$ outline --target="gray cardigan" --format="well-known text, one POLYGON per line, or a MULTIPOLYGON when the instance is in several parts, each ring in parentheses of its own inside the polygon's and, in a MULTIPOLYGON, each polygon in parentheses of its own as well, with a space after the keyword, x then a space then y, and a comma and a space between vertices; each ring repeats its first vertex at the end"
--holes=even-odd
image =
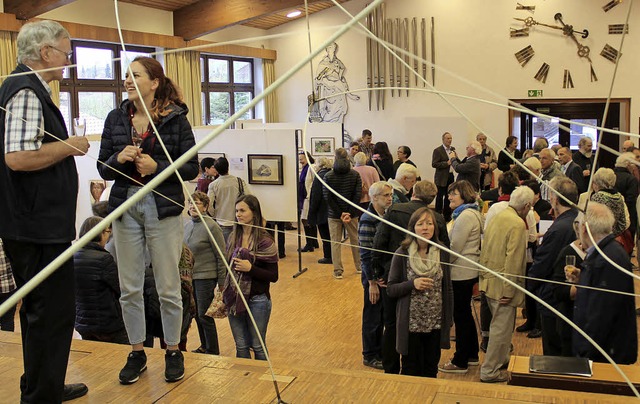
MULTIPOLYGON (((215 246, 201 222, 199 217, 194 217, 185 224, 184 238, 184 242, 191 250, 194 256, 195 260, 193 271, 193 279, 218 279, 219 284, 224 282, 226 275, 226 268, 224 262, 224 258, 219 255, 215 246)), ((204 218, 207 225, 214 237, 215 241, 218 245, 224 254, 225 248, 225 243, 221 228, 211 217, 205 215, 204 218)))
MULTIPOLYGON (((396 308, 396 350, 400 354, 405 356, 408 352, 410 303, 411 293, 414 288, 413 282, 407 280, 407 269, 409 262, 408 256, 408 251, 402 247, 396 249, 396 255, 393 256, 388 281, 387 293, 391 297, 397 299, 396 308)), ((441 250, 441 265, 443 274, 442 285, 442 311, 441 336, 440 341, 441 349, 450 349, 450 329, 453 322, 453 294, 449 264, 449 254, 446 250, 441 250)))

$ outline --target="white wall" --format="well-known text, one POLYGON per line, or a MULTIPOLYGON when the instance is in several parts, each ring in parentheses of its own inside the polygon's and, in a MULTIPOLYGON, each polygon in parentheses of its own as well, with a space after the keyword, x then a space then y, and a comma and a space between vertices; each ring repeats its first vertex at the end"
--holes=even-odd
MULTIPOLYGON (((607 24, 624 23, 628 3, 623 3, 606 14, 601 8, 604 2, 575 0, 552 0, 523 2, 537 7, 534 14, 515 10, 516 2, 511 0, 433 0, 429 1, 405 0, 386 0, 387 18, 435 18, 436 64, 470 82, 464 82, 440 70, 436 72, 436 87, 441 90, 503 103, 508 99, 527 98, 528 89, 543 89, 545 98, 607 98, 615 65, 598 55, 606 42, 618 49, 621 35, 607 35, 607 24), (561 33, 537 27, 528 38, 509 38, 509 30, 516 16, 532 16, 540 21, 553 23, 553 14, 562 11, 566 23, 574 25, 577 30, 589 29, 592 35, 583 43, 589 46, 599 82, 589 82, 589 64, 576 55, 576 46, 561 33), (520 67, 513 54, 530 43, 537 53, 525 68, 520 67), (552 67, 546 85, 536 81, 533 77, 544 60, 552 67), (571 69, 575 89, 562 89, 563 68, 571 69), (499 95, 491 95, 488 91, 477 89, 475 85, 484 87, 499 95)), ((349 112, 345 119, 345 128, 353 135, 358 135, 364 127, 372 129, 375 140, 387 140, 392 149, 406 142, 414 149, 414 157, 419 160, 417 153, 424 153, 430 161, 431 144, 440 142, 441 129, 419 124, 419 118, 436 117, 460 117, 458 113, 435 95, 413 92, 409 97, 391 98, 387 92, 385 111, 368 111, 366 92, 359 92, 361 101, 349 101, 349 112), (424 136, 425 142, 408 141, 409 136, 424 136)), ((640 12, 636 6, 630 18, 630 34, 625 37, 624 50, 612 95, 616 97, 634 97, 640 90, 636 74, 640 56, 635 52, 640 34, 634 22, 640 21, 640 12)), ((366 89, 366 59, 365 38, 354 29, 336 41, 340 48, 337 55, 346 66, 345 76, 352 90, 366 89)), ((300 121, 307 114, 306 98, 312 89, 309 69, 305 68, 280 88, 278 93, 281 121, 300 121)), ((450 98, 459 108, 502 146, 504 137, 508 135, 508 113, 506 109, 474 101, 450 98)), ((281 75, 309 52, 306 34, 271 40, 272 48, 278 51, 277 74, 281 75)), ((342 11, 335 7, 311 16, 312 43, 317 46, 335 31, 325 29, 347 23, 347 18, 342 11)), ((453 130, 454 144, 459 148, 479 131, 468 124, 465 131, 453 130)), ((295 32, 306 28, 305 22, 301 20, 273 29, 269 33, 295 32)), ((353 0, 343 5, 354 15, 365 7, 368 0, 353 0)), ((632 102, 631 130, 637 133, 640 107, 632 102)), ((312 63, 316 67, 320 56, 312 63)))

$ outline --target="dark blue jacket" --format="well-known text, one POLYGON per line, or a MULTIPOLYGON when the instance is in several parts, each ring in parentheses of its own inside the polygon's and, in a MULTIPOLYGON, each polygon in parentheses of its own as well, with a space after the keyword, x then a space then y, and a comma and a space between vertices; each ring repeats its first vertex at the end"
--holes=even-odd
MULTIPOLYGON (((127 191, 131 183, 129 179, 110 168, 110 166, 131 177, 136 171, 135 165, 132 161, 121 164, 117 161, 118 154, 127 146, 132 144, 129 111, 130 101, 125 99, 118 109, 111 111, 106 119, 102 137, 97 168, 102 178, 106 180, 115 180, 109 199, 109 212, 113 211, 127 199, 127 191), (99 162, 105 162, 108 167, 99 162)), ((188 111, 185 105, 172 105, 172 111, 166 116, 161 118, 156 125, 159 135, 164 143, 173 161, 177 160, 180 156, 196 144, 192 129, 186 117, 188 111)), ((184 200, 184 191, 178 177, 174 173, 156 188, 157 193, 153 193, 156 204, 159 219, 180 215, 183 210, 184 200), (159 194, 166 196, 169 200, 159 194)), ((161 172, 169 166, 170 162, 163 150, 160 141, 156 141, 151 156, 158 164, 157 173, 161 172)), ((193 179, 198 175, 198 164, 196 155, 177 170, 185 181, 193 179)))
POLYGON ((76 298, 76 313, 75 328, 81 333, 95 333, 100 334, 116 332, 124 328, 119 300, 120 296, 117 267, 112 256, 96 242, 90 242, 74 255, 76 298))
MULTIPOLYGON (((49 167, 36 171, 14 171, 7 167, 5 161, 5 110, 0 108, 0 238, 44 244, 55 243, 68 243, 75 239, 75 221, 78 186, 78 177, 74 157, 68 157, 49 167)), ((0 89, 0 106, 6 107, 8 101, 19 91, 27 88, 34 91, 42 106, 44 121, 44 130, 62 140, 68 139, 68 134, 63 117, 46 90, 35 74, 7 77, 0 89)), ((30 71, 27 66, 19 64, 13 73, 20 73, 30 71)), ((59 141, 46 133, 42 144, 59 141)))
MULTIPOLYGON (((362 181, 359 173, 351 168, 350 163, 348 159, 336 159, 333 170, 327 173, 324 178, 327 185, 339 194, 356 205, 359 205, 362 191, 362 181)), ((360 216, 361 212, 356 208, 338 197, 326 187, 323 187, 323 196, 328 205, 328 217, 334 219, 340 219, 343 212, 350 213, 351 217, 356 218, 360 216)))
MULTIPOLYGON (((635 305, 635 297, 587 289, 578 288, 574 308, 574 322, 602 347, 613 360, 620 364, 631 364, 636 362, 638 345, 635 305)), ((603 256, 595 250, 588 255, 582 265, 582 270, 580 276, 579 285, 588 286, 621 292, 634 293, 634 283, 631 273, 631 265, 629 256, 620 243, 616 242, 613 236, 609 235, 598 243, 601 250, 613 261, 626 270, 622 271, 607 262, 603 256)), ((585 357, 597 362, 606 362, 603 356, 581 335, 574 330, 573 339, 573 346, 574 354, 581 357, 585 357)))
MULTIPOLYGON (((558 216, 545 234, 542 243, 536 250, 533 263, 528 272, 528 277, 550 280, 553 278, 553 265, 561 250, 576 239, 575 233, 573 229, 573 223, 577 215, 577 210, 571 209, 558 216)), ((537 281, 532 281, 528 283, 528 289, 546 302, 555 307, 558 306, 553 293, 554 287, 548 283, 537 281)), ((554 316, 550 310, 540 304, 541 310, 541 314, 547 316, 554 316)))

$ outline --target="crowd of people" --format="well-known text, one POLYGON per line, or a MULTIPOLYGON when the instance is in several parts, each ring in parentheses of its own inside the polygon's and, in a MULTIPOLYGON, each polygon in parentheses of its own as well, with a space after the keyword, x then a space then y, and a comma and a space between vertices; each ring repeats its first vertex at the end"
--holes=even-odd
MULTIPOLYGON (((433 181, 421 179, 408 145, 398 147, 395 161, 386 141, 373 142, 371 130, 364 129, 361 140, 335 151, 334 160, 299 154, 298 202, 307 241, 301 252, 324 248, 319 264, 332 264, 334 279, 343 280, 342 246, 345 235, 363 286, 362 347, 364 365, 391 373, 435 378, 439 372, 461 374, 480 364, 479 350, 486 352, 479 375, 482 382, 503 382, 514 330, 541 336, 544 355, 583 357, 604 362, 601 352, 557 316, 555 309, 575 322, 618 363, 634 363, 638 357, 634 297, 614 292, 634 293, 630 259, 636 239, 640 150, 625 142, 614 168, 596 167, 590 137, 581 138, 576 151, 537 139, 532 150, 520 154, 517 137, 509 136, 497 156, 482 132, 458 154, 448 131, 432 155, 433 181), (471 300, 481 300, 481 340, 471 312, 471 300), (441 365, 441 350, 450 348, 450 329, 455 325, 455 354, 441 365), (515 329, 516 309, 526 305, 527 322, 515 329), (541 219, 553 222, 541 239, 538 229, 541 219), (524 287, 546 304, 525 296, 524 287)), ((206 312, 219 294, 226 307, 238 358, 267 359, 266 336, 272 308, 270 284, 278 281, 278 260, 284 257, 284 222, 267 223, 258 200, 243 179, 231 175, 227 158, 190 160, 105 228, 103 218, 140 192, 141 188, 196 144, 180 90, 154 58, 136 56, 126 74, 127 99, 105 119, 97 166, 102 178, 113 182, 107 202, 94 204, 95 215, 83 221, 80 238, 99 226, 104 229, 22 301, 20 316, 24 353, 24 373, 20 385, 22 402, 62 401, 83 396, 89 389, 82 383, 64 385, 73 328, 85 339, 132 345, 118 379, 124 385, 135 383, 148 366, 145 350, 158 336, 165 353, 165 380, 173 383, 185 377, 184 352, 190 323, 195 318, 200 344, 195 353, 220 354, 216 323, 206 312), (202 172, 188 206, 190 221, 182 222, 185 200, 182 181, 194 179, 202 172), (277 238, 268 228, 280 227, 277 238)), ((62 69, 70 63, 71 46, 68 31, 53 21, 26 23, 18 34, 18 73, 46 69, 41 73, 8 77, 0 88, 2 155, 0 162, 0 238, 0 298, 4 301, 70 246, 76 235, 74 226, 78 185, 74 156, 85 155, 90 145, 85 137, 69 137, 60 111, 51 100, 49 82, 62 79, 62 69)), ((0 329, 13 330, 14 311, 0 317, 0 329)))

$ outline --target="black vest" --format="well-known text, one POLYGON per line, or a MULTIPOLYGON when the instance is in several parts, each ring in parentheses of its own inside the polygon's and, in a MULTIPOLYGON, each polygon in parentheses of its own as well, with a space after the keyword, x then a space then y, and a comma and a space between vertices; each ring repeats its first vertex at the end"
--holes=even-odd
MULTIPOLYGON (((38 171, 24 172, 14 171, 7 167, 5 160, 5 112, 3 108, 0 112, 0 237, 6 239, 44 244, 59 243, 66 243, 75 239, 75 221, 78 187, 78 177, 74 157, 68 157, 53 165, 38 171)), ((68 135, 63 116, 36 75, 10 76, 5 80, 0 88, 0 106, 5 107, 10 99, 19 91, 26 88, 33 90, 42 105, 45 131, 61 139, 67 139, 68 135)), ((13 73, 18 73, 31 71, 27 66, 20 64, 13 73)), ((55 142, 59 140, 45 133, 43 143, 55 142)))

